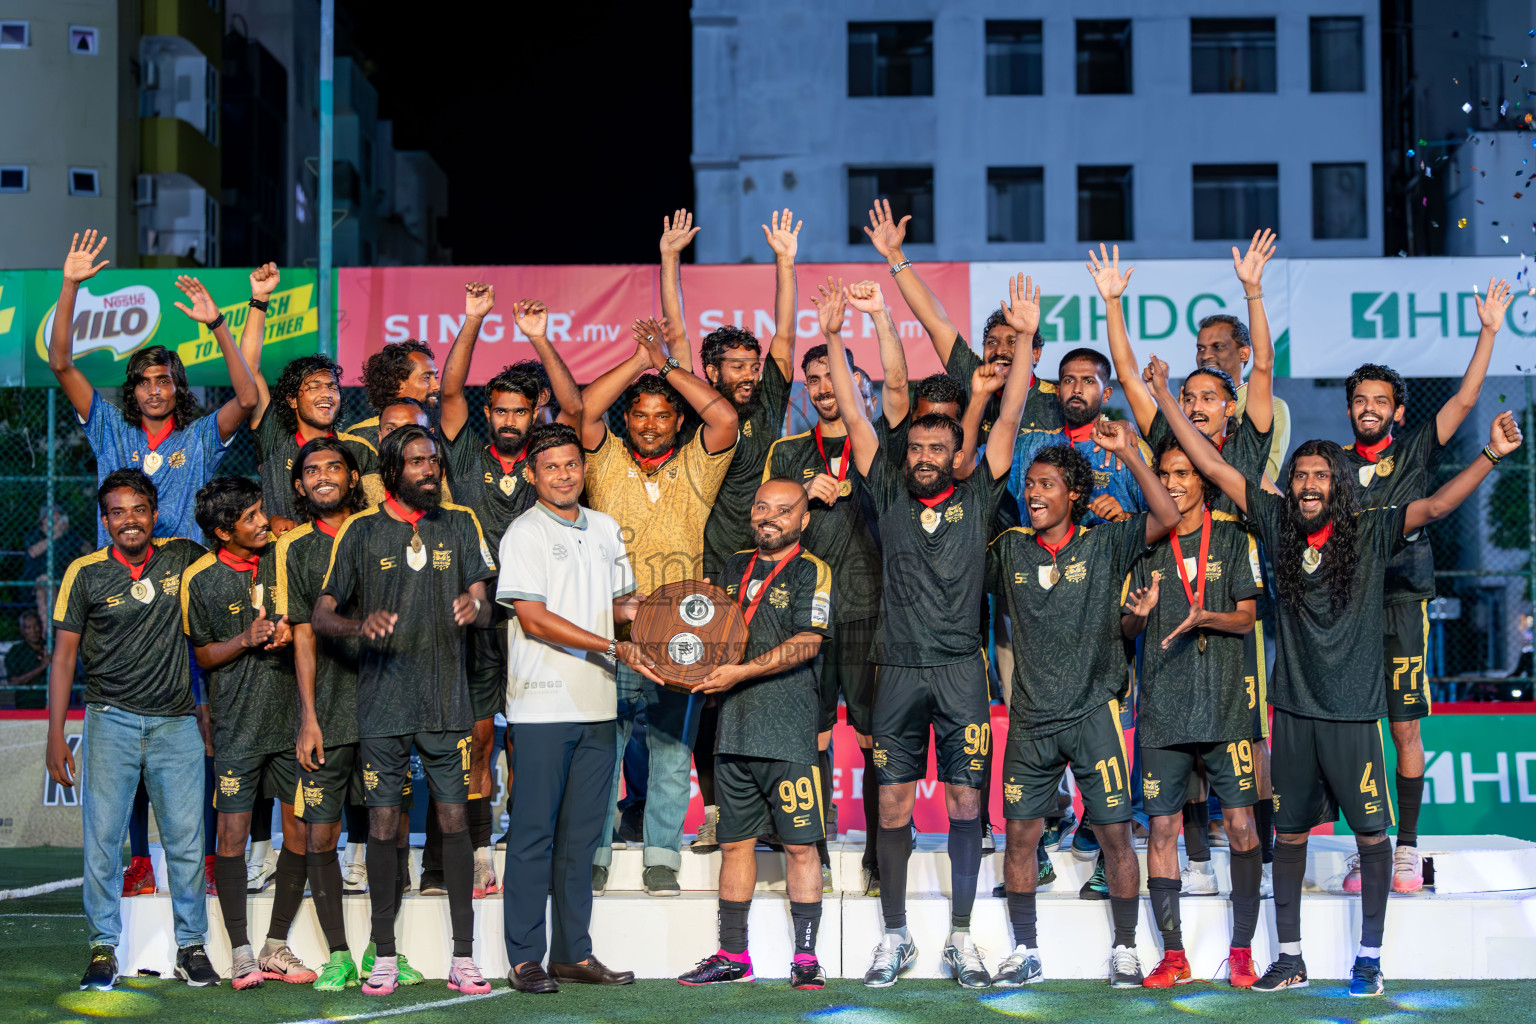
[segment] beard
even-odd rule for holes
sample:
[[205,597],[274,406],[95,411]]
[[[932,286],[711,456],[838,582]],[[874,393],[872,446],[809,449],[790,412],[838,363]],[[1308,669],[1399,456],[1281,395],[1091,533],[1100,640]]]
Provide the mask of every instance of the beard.
[[114,544],[126,555],[133,558],[146,551],[151,545],[151,530],[146,530],[133,538],[124,539],[118,536],[112,538]]
[[529,433],[510,427],[502,427],[495,431],[492,438],[492,445],[496,452],[504,457],[513,457],[523,450]]
[[754,543],[761,551],[774,552],[782,550],[798,543],[802,535],[801,529],[797,527],[784,530],[770,536],[761,532],[754,524],[751,530]]
[[306,492],[305,498],[311,510],[317,517],[331,513],[347,504],[351,496],[351,492],[349,488],[338,487],[335,492],[335,496],[329,501],[318,500]]
[[[1287,497],[1288,510],[1293,520],[1302,532],[1310,534],[1322,529],[1332,518],[1331,504],[1324,495],[1316,491],[1305,491],[1300,495],[1292,494]],[[1303,498],[1320,500],[1322,504],[1317,515],[1308,517],[1300,509],[1300,502]]]
[[[442,499],[441,490],[441,477],[434,475],[430,475],[415,481],[400,479],[397,495],[406,506],[418,511],[430,511],[439,507]],[[429,490],[421,485],[431,482],[439,485]]]
[[339,414],[339,404],[326,411],[312,405],[307,409],[301,402],[295,411],[299,422],[316,430],[325,431],[331,431]]
[[737,412],[739,420],[745,421],[758,409],[759,389],[756,383],[752,383],[747,400],[743,402],[738,400],[738,388],[742,382],[738,381],[734,384],[728,384],[722,380],[714,383],[715,390],[724,398],[733,405]]
[[1381,441],[1391,432],[1393,421],[1389,419],[1384,419],[1376,430],[1368,433],[1362,430],[1357,420],[1351,423],[1358,444],[1373,445]]
[[1064,421],[1069,428],[1079,428],[1098,419],[1100,408],[1089,407],[1086,403],[1079,404],[1063,403],[1062,408]]
[[[933,463],[923,462],[915,466],[907,465],[904,470],[905,479],[908,491],[911,496],[918,499],[931,499],[942,493],[953,484],[953,474],[950,469]],[[917,479],[916,473],[921,470],[933,471],[937,474],[933,482],[923,483]]]
[[654,458],[664,453],[674,446],[677,434],[659,440],[653,445],[648,448],[641,445],[634,435],[630,433],[629,442],[631,447],[636,456],[646,459]]

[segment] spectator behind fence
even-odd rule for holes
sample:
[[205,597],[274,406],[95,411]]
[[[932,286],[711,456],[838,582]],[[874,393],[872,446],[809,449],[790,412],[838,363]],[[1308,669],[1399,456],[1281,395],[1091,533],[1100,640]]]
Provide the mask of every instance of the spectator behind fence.
[[6,683],[15,690],[15,705],[17,709],[43,709],[48,704],[46,695],[48,664],[42,620],[36,612],[27,609],[20,614],[18,624],[21,639],[11,646],[5,655]]
[[48,613],[49,598],[48,587],[48,547],[51,539],[54,550],[53,573],[55,582],[73,560],[93,550],[90,542],[77,531],[72,529],[68,514],[54,506],[44,504],[39,510],[39,526],[27,534],[23,540],[24,564],[21,579],[31,581],[36,585],[37,614],[40,618]]

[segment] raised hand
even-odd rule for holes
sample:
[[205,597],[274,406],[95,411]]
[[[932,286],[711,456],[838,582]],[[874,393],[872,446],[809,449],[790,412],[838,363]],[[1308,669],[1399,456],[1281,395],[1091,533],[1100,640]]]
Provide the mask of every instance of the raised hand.
[[637,346],[637,354],[643,355],[650,363],[653,368],[659,370],[665,365],[668,358],[665,342],[667,331],[666,320],[648,319],[636,319],[632,326],[633,335]]
[[1168,364],[1152,353],[1147,367],[1143,370],[1142,378],[1155,395],[1161,395],[1170,394],[1168,382]]
[[1152,572],[1152,581],[1149,586],[1132,590],[1129,594],[1126,602],[1122,609],[1122,614],[1139,616],[1143,618],[1147,617],[1156,606],[1158,602],[1159,594],[1160,572]]
[[828,336],[841,333],[845,314],[845,298],[842,280],[829,276],[826,284],[818,285],[817,292],[811,296],[811,301],[816,309],[823,333]]
[[1036,332],[1040,318],[1040,288],[1032,283],[1032,279],[1021,273],[1009,278],[1009,296],[1007,301],[1001,304],[1002,311],[1008,323],[1017,333],[1021,340],[1032,340]]
[[867,314],[873,315],[885,310],[882,290],[877,282],[866,280],[849,285],[845,291],[846,300],[854,309]]
[[693,215],[685,209],[679,209],[670,217],[664,217],[663,232],[660,241],[660,251],[663,256],[680,254],[691,242],[700,229],[693,227]]
[[1493,422],[1490,431],[1490,448],[1501,458],[1513,452],[1519,448],[1523,440],[1521,432],[1513,412],[1506,410],[1498,415]]
[[774,251],[777,260],[793,262],[797,253],[798,237],[803,221],[793,222],[792,212],[787,207],[781,213],[774,210],[771,216],[772,228],[768,225],[761,225],[770,248]]
[[96,260],[109,240],[104,234],[98,239],[96,229],[89,229],[84,234],[84,239],[78,232],[73,237],[70,250],[64,263],[63,272],[65,280],[77,284],[93,277],[111,261],[104,260],[97,264]]
[[1490,278],[1486,298],[1474,294],[1478,315],[1484,327],[1496,333],[1501,329],[1512,294],[1507,281]]
[[1135,436],[1124,422],[1102,418],[1096,422],[1092,437],[1096,446],[1123,460],[1138,457],[1135,450]]
[[525,300],[516,300],[513,307],[513,313],[516,326],[527,337],[542,337],[547,329],[547,309],[544,303],[538,300]]
[[808,500],[818,500],[829,506],[835,505],[839,497],[839,485],[837,479],[826,473],[819,473],[803,484]]
[[466,315],[482,319],[492,311],[495,303],[494,286],[480,282],[468,282],[465,287],[466,291],[465,306]]
[[271,262],[257,266],[249,275],[251,291],[251,298],[260,301],[268,301],[280,282],[280,273],[276,263]]
[[185,294],[192,304],[190,308],[181,302],[174,302],[175,307],[193,320],[205,324],[212,323],[219,315],[219,310],[207,291],[197,278],[186,275],[179,275],[174,282],[176,287]]
[[971,382],[972,395],[988,396],[1000,392],[1006,384],[1006,376],[998,370],[995,364],[982,362],[972,373]]
[[1107,494],[1102,494],[1090,501],[1089,512],[1108,522],[1119,522],[1131,518],[1131,513],[1124,510],[1116,498]]
[[863,229],[878,253],[888,260],[894,252],[899,251],[904,241],[907,223],[911,220],[911,215],[906,215],[898,222],[894,220],[888,200],[876,199],[869,215],[871,226]]
[[1126,289],[1135,267],[1128,267],[1122,276],[1118,264],[1119,257],[1118,244],[1114,245],[1111,253],[1106,253],[1105,247],[1101,242],[1098,255],[1089,249],[1089,261],[1086,265],[1095,282],[1102,297],[1107,301],[1121,296]]
[[1274,254],[1277,243],[1277,236],[1271,228],[1255,232],[1246,254],[1240,257],[1238,247],[1232,246],[1232,253],[1234,265],[1237,275],[1247,294],[1256,295],[1262,291],[1261,278],[1264,266]]

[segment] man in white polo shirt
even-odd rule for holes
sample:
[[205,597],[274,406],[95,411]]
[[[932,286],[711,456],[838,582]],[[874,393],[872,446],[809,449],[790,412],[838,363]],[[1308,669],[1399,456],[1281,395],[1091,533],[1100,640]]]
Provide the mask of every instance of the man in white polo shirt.
[[[585,457],[577,434],[567,425],[536,426],[528,436],[527,463],[532,469],[537,502],[511,523],[499,546],[503,560],[495,597],[516,613],[509,627],[507,746],[512,753],[512,819],[506,842],[504,925],[511,987],[527,993],[558,992],[559,983],[630,984],[634,973],[612,971],[592,955],[590,864],[612,813],[605,798],[616,759],[616,661],[621,661],[657,682],[652,663],[633,643],[615,641],[615,624],[630,621],[641,599],[616,520],[578,503],[584,486]],[[544,967],[546,893],[552,897],[553,922],[548,971]]]

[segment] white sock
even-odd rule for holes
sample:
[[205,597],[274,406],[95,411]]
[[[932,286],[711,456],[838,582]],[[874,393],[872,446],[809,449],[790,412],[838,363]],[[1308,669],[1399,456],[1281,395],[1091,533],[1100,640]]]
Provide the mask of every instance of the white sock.
[[1368,958],[1379,959],[1381,955],[1380,947],[1367,947],[1361,944],[1358,948],[1357,956]]
[[[905,943],[910,940],[910,934],[908,928],[904,927],[893,931],[888,929],[885,933],[885,942],[892,945]],[[896,940],[894,943],[890,940]]]
[[1281,954],[1286,955],[1301,956],[1301,942],[1281,942],[1280,949]]
[[1032,947],[1028,947],[1022,944],[1017,944],[1015,950],[1015,954],[1034,956],[1038,956],[1038,952],[1036,948]]
[[963,930],[955,930],[951,932],[949,939],[950,944],[960,948],[968,944],[974,944],[969,929]]

